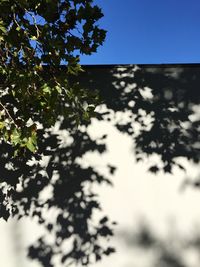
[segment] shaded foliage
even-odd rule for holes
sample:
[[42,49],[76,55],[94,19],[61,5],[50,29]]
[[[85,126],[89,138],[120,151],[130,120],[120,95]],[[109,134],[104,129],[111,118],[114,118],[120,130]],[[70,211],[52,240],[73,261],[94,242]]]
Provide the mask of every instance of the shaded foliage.
[[[37,150],[37,133],[38,123],[42,123],[44,127],[49,127],[55,123],[59,114],[68,117],[73,117],[76,121],[78,126],[80,120],[84,119],[88,120],[92,114],[97,101],[97,96],[80,87],[77,83],[73,84],[69,82],[69,76],[77,75],[82,71],[79,61],[80,54],[84,54],[89,55],[97,50],[98,46],[102,44],[105,38],[105,31],[96,24],[103,15],[101,9],[90,0],[75,0],[71,1],[67,0],[52,0],[32,1],[22,0],[17,1],[9,0],[0,0],[0,7],[1,12],[0,17],[0,137],[11,143],[17,149],[27,149],[33,152]],[[64,75],[59,75],[61,63],[66,66]],[[42,67],[47,65],[49,67],[47,74]],[[84,104],[88,104],[85,109]]]

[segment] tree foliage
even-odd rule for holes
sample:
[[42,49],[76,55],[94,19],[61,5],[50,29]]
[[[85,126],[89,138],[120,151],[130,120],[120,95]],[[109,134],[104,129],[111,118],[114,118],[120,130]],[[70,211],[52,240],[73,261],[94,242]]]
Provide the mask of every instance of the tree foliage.
[[[44,266],[53,266],[55,255],[61,263],[67,265],[74,261],[83,265],[100,260],[103,254],[108,255],[115,250],[111,247],[99,245],[99,240],[108,238],[113,234],[107,217],[99,218],[99,223],[92,223],[94,210],[101,210],[99,202],[91,187],[93,183],[111,182],[92,167],[84,168],[77,160],[87,152],[94,151],[101,153],[105,150],[105,146],[91,139],[85,130],[81,130],[77,127],[81,124],[87,125],[90,117],[94,115],[95,106],[99,101],[97,93],[81,87],[73,77],[83,71],[79,63],[79,54],[89,55],[97,50],[98,46],[102,44],[105,38],[105,30],[99,28],[97,22],[103,15],[100,8],[90,0],[58,0],[26,1],[0,0],[0,82],[0,147],[1,151],[0,180],[0,217],[6,220],[11,216],[15,216],[19,219],[25,216],[36,217],[39,223],[43,225],[53,241],[51,243],[44,237],[39,238],[36,244],[29,248],[29,257],[36,259]],[[69,140],[73,139],[72,143],[63,145],[58,132],[54,133],[51,127],[59,120],[61,133],[63,128],[67,131]],[[67,251],[65,244],[66,240],[72,243]],[[53,212],[54,216],[49,218],[47,214]],[[49,191],[45,198],[45,190]],[[43,164],[46,158],[47,163]]]
[[[73,117],[77,124],[82,120],[87,120],[93,113],[97,99],[96,94],[90,92],[76,84],[70,83],[69,76],[77,75],[81,70],[79,63],[79,57],[80,53],[89,55],[93,52],[96,52],[98,46],[102,44],[105,38],[105,31],[98,27],[97,22],[103,15],[100,8],[92,3],[93,1],[76,0],[72,1],[50,0],[37,1],[33,0],[29,1],[23,0],[18,1],[0,0],[0,7],[1,12],[0,21],[0,64],[1,84],[0,107],[0,126],[1,136],[15,147],[26,148],[32,152],[36,151],[37,145],[37,126],[39,122],[45,127],[49,127],[54,124],[58,116]],[[66,70],[63,76],[59,75],[61,63],[66,65]],[[43,71],[44,65],[48,65],[48,70]]]

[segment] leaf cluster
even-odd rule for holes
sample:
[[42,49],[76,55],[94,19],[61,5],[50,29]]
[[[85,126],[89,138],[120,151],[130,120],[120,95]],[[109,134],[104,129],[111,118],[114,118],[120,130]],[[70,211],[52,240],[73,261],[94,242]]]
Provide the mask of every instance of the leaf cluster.
[[[96,95],[89,92],[78,85],[70,82],[70,77],[77,75],[82,71],[79,61],[79,54],[85,54],[89,55],[97,50],[98,46],[102,44],[105,38],[105,31],[98,27],[97,22],[103,15],[100,8],[91,1],[46,0],[40,1],[33,0],[29,1],[23,0],[18,1],[4,0],[0,0],[0,7],[1,12],[0,19],[0,124],[1,136],[7,141],[11,142],[13,146],[28,149],[33,152],[37,149],[36,138],[37,140],[37,125],[42,124],[46,127],[53,126],[59,114],[65,117],[73,117],[77,124],[82,120],[89,120],[96,105]],[[30,133],[30,129],[27,123],[30,119],[35,128],[34,134]],[[59,74],[62,64],[65,65],[65,74],[61,76]],[[86,110],[83,106],[90,107]]]

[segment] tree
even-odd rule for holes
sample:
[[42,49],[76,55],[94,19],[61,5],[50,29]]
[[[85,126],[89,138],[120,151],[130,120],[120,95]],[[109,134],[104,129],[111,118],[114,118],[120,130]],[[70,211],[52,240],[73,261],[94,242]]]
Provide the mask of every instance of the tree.
[[[73,117],[77,124],[82,120],[88,119],[94,110],[96,102],[96,95],[89,92],[85,89],[81,89],[77,84],[70,83],[69,76],[78,74],[81,70],[79,63],[79,53],[89,55],[97,50],[97,47],[102,44],[105,38],[105,31],[101,29],[97,26],[97,22],[103,15],[100,8],[92,3],[94,1],[55,1],[51,0],[37,1],[30,1],[22,0],[18,1],[0,0],[1,13],[0,22],[0,43],[1,65],[0,69],[1,77],[1,115],[0,128],[5,140],[10,142],[14,147],[26,148],[33,152],[37,149],[37,144],[36,140],[37,134],[37,123],[42,123],[44,127],[49,127],[54,124],[58,116]],[[61,63],[67,66],[64,76],[59,75]],[[44,66],[48,66],[48,70],[44,71]]]
[[[91,223],[93,211],[100,209],[97,197],[91,190],[86,190],[84,185],[105,182],[110,183],[108,179],[102,176],[92,168],[83,168],[76,159],[92,149],[101,152],[105,149],[103,144],[99,145],[89,137],[86,131],[78,129],[78,125],[83,124],[87,125],[90,118],[95,114],[94,109],[99,100],[97,94],[82,87],[72,78],[82,71],[79,62],[79,54],[85,54],[89,55],[97,50],[98,46],[102,44],[105,38],[105,31],[98,27],[97,22],[103,15],[100,8],[90,0],[54,0],[30,1],[22,0],[18,1],[0,0],[1,15],[0,20],[0,77],[1,81],[0,100],[0,144],[1,150],[0,183],[0,216],[6,220],[11,216],[21,217],[26,216],[36,217],[39,223],[43,225],[48,233],[54,237],[51,244],[42,236],[37,243],[29,248],[29,256],[39,261],[44,266],[53,266],[52,260],[56,255],[63,264],[68,264],[74,261],[86,265],[92,260],[100,260],[103,254],[108,255],[113,252],[113,248],[99,245],[99,239],[105,239],[113,234],[107,217],[99,218],[97,225]],[[60,127],[68,130],[69,138],[75,140],[72,144],[60,147],[58,135],[53,133],[51,128],[56,121],[60,121]],[[53,209],[56,213],[54,220],[45,218],[47,212],[51,212]],[[45,200],[41,195],[46,188],[53,191]],[[72,245],[67,252],[63,244],[67,238]],[[45,167],[40,162],[46,155],[49,159]]]

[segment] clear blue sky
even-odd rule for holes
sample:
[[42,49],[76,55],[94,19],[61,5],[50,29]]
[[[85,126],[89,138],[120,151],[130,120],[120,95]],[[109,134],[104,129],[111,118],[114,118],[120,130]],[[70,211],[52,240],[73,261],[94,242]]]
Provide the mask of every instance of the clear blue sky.
[[84,56],[80,59],[82,64],[115,64],[156,63],[200,63],[200,0],[93,0],[103,9],[104,17],[98,24],[108,31],[106,40],[103,46],[98,49],[97,53],[90,56]]

